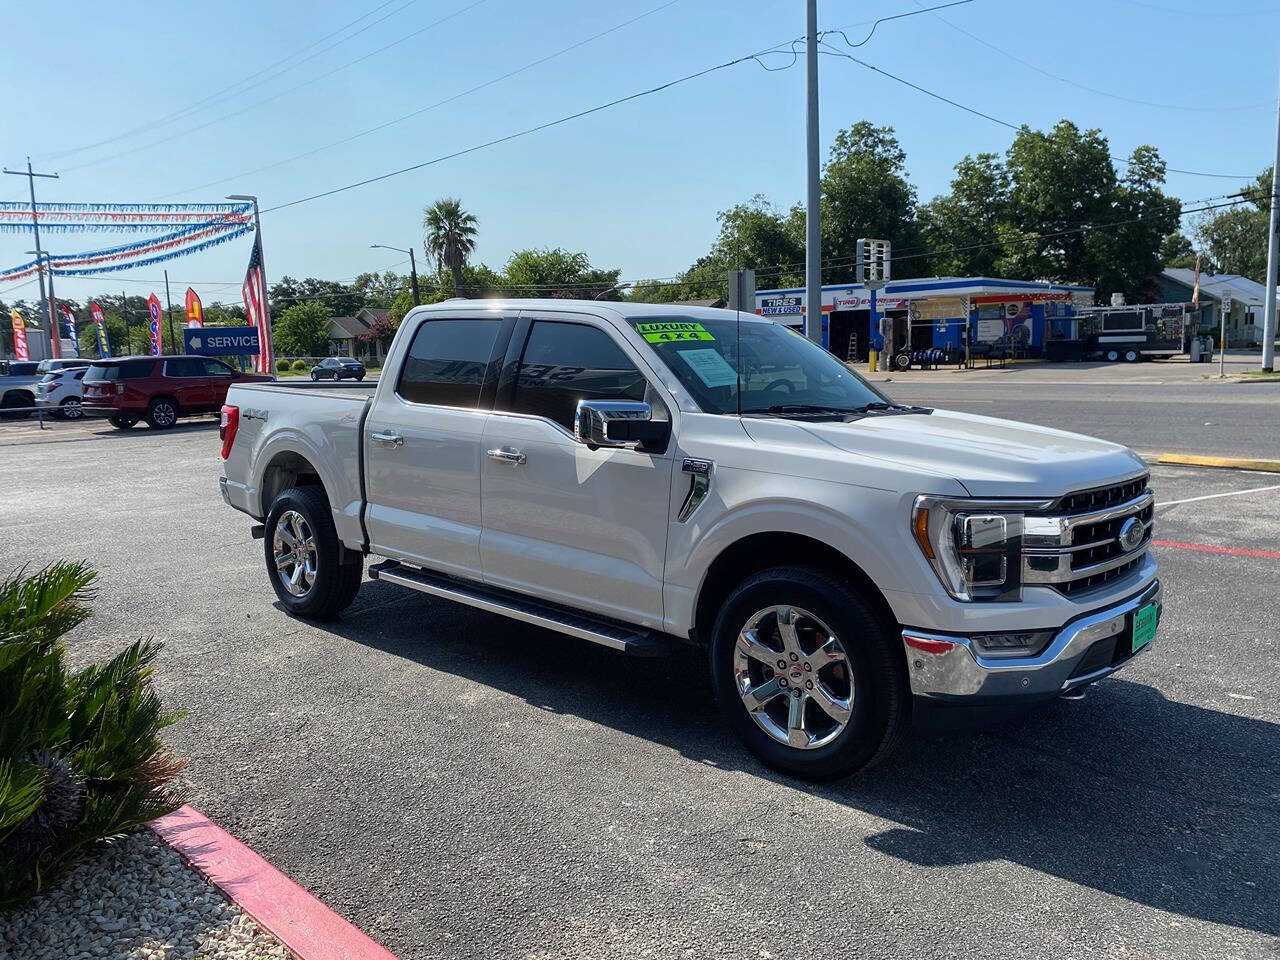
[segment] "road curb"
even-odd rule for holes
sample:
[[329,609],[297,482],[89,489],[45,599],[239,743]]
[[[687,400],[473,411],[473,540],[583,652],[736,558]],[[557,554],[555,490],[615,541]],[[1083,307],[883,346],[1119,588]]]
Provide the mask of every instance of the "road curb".
[[1164,453],[1159,455],[1156,462],[1162,464],[1192,466],[1280,473],[1280,460],[1238,458],[1182,454]]
[[325,905],[269,862],[187,804],[176,811],[149,824],[152,830],[198,871],[301,960],[397,960],[396,956]]

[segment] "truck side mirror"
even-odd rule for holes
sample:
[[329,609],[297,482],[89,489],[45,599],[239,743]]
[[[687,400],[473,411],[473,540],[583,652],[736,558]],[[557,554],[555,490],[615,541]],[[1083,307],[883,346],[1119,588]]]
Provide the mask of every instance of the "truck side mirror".
[[669,421],[652,421],[652,409],[649,403],[634,401],[580,400],[575,411],[573,436],[576,440],[592,449],[603,447],[640,447],[650,449],[664,449],[670,432]]

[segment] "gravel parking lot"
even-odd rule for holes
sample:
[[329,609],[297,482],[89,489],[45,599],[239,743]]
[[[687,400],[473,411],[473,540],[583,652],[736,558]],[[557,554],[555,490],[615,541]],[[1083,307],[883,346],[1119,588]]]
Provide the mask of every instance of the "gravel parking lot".
[[217,492],[217,436],[213,423],[193,422],[164,433],[64,424],[42,434],[26,426],[0,427],[0,534],[13,564],[85,556],[102,571],[96,618],[72,635],[76,658],[100,657],[141,633],[166,640],[158,681],[169,704],[192,712],[173,732],[197,806],[401,957],[1246,957],[1280,953],[1280,680],[1277,673],[1280,492],[1280,476],[1155,467],[1159,539],[1168,608],[1154,649],[1078,703],[1061,702],[989,732],[913,741],[886,765],[854,781],[817,787],[783,779],[757,764],[721,725],[697,658],[633,661],[592,645],[371,581],[342,620],[321,627],[285,617],[274,599],[247,519],[224,506]]

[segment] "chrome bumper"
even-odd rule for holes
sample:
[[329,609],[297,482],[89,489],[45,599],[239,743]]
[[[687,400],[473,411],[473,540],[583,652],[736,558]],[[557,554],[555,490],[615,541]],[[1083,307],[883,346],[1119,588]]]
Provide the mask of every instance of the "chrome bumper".
[[906,629],[902,633],[912,693],[921,697],[962,702],[1046,698],[1096,681],[1117,671],[1152,646],[1153,641],[1131,654],[1114,656],[1098,668],[1081,672],[1077,668],[1094,644],[1129,635],[1133,612],[1152,601],[1161,604],[1162,588],[1158,579],[1129,599],[1077,619],[1063,626],[1040,654],[1027,657],[990,657],[978,653],[969,637]]

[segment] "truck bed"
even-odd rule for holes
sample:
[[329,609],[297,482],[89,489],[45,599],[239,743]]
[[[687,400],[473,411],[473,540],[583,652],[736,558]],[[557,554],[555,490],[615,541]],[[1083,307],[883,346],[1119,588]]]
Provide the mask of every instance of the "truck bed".
[[231,385],[225,402],[240,409],[237,436],[224,465],[224,494],[233,505],[261,520],[270,504],[273,481],[268,473],[274,463],[287,465],[292,455],[303,457],[320,477],[329,496],[339,539],[355,549],[363,543],[362,510],[362,439],[365,419],[378,382],[324,383],[307,380],[296,383],[276,382]]

